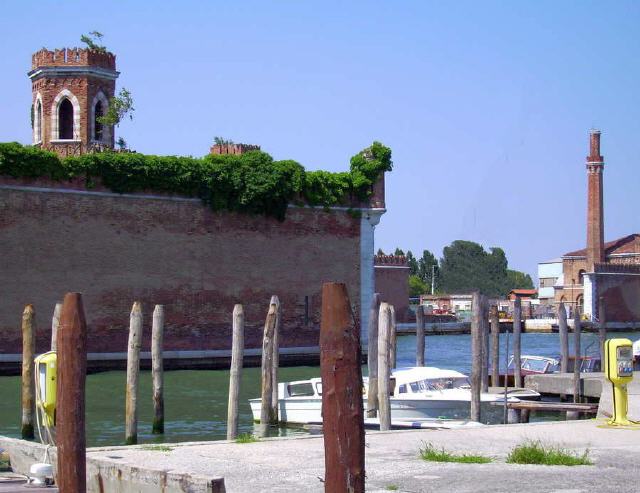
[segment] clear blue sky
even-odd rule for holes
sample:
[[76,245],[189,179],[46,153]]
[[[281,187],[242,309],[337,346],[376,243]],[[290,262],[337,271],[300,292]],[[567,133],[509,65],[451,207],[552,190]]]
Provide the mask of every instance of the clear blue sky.
[[389,251],[398,246],[418,252],[426,247],[440,257],[442,248],[457,238],[505,248],[511,267],[535,274],[537,263],[585,245],[586,161],[589,127],[601,128],[605,161],[605,219],[607,240],[639,231],[640,144],[640,2],[543,1],[529,2],[278,1],[82,2],[40,1],[3,2],[0,19],[0,141],[30,142],[30,83],[26,76],[33,50],[77,45],[82,33],[97,30],[105,33],[104,44],[118,55],[119,85],[131,90],[136,104],[135,120],[121,125],[117,132],[135,149],[143,153],[204,155],[216,135],[258,145],[278,159],[293,158],[310,169],[346,170],[349,157],[376,139],[393,148],[395,169],[387,178],[387,212],[377,229],[377,246]]

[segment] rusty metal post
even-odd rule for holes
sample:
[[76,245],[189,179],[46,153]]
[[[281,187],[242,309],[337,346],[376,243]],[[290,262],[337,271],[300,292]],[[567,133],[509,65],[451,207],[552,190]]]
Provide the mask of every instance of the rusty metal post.
[[86,449],[85,426],[85,384],[87,360],[87,332],[81,293],[67,293],[64,297],[57,340],[58,350],[56,429],[57,452],[58,456],[57,483],[60,493],[86,493]]
[[34,439],[35,397],[34,367],[35,345],[35,312],[32,304],[27,304],[24,309],[22,319],[22,340],[23,344],[22,357],[22,392],[21,401],[22,407],[21,430],[21,435],[23,439]]
[[324,283],[322,291],[322,313],[320,339],[321,374],[323,387],[322,404],[325,456],[325,493],[365,493],[365,452],[361,369],[360,364],[360,346],[359,327],[354,322],[346,286],[342,283]]

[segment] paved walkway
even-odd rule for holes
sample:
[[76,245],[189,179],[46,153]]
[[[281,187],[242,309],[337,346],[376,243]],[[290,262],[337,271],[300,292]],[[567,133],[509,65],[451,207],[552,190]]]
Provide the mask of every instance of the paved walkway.
[[[371,432],[366,435],[367,491],[387,491],[391,489],[407,492],[470,492],[488,491],[505,492],[555,492],[572,493],[598,491],[636,492],[640,483],[640,430],[605,429],[597,426],[603,421],[586,421],[541,423],[486,427],[463,430]],[[239,444],[222,441],[218,442],[167,445],[171,450],[158,447],[154,451],[147,446],[91,449],[89,454],[93,457],[120,463],[204,475],[219,475],[224,476],[227,492],[323,492],[324,458],[322,437],[294,438],[266,439],[255,443]],[[581,453],[588,448],[595,465],[571,467],[553,466],[526,466],[505,464],[504,460],[511,448],[526,440],[537,440],[569,448]],[[496,460],[489,464],[445,464],[427,463],[419,458],[419,449],[426,441],[454,452],[478,453],[491,456]]]

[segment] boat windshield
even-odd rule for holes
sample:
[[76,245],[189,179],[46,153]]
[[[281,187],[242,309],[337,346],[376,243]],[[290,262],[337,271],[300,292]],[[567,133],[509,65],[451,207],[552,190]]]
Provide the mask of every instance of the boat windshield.
[[434,378],[421,380],[408,383],[413,393],[419,392],[450,389],[469,387],[470,383],[467,377],[452,377],[450,378]]
[[534,372],[545,373],[549,364],[549,360],[532,359],[524,358],[521,364],[521,368],[525,370],[529,370]]

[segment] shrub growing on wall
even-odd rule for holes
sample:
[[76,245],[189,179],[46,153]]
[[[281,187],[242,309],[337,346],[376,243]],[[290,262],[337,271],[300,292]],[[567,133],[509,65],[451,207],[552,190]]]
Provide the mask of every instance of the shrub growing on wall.
[[283,220],[289,203],[303,203],[325,207],[349,203],[351,199],[364,200],[371,194],[373,184],[381,173],[392,169],[391,150],[377,141],[352,158],[349,172],[306,171],[303,166],[292,160],[274,161],[270,155],[261,151],[253,151],[238,155],[209,155],[203,158],[146,155],[135,153],[102,152],[60,159],[53,153],[17,143],[0,143],[0,175],[8,175],[17,178],[33,178],[44,177],[56,180],[66,180],[81,176],[89,189],[98,182],[114,192],[125,193],[148,191],[171,193],[200,198],[214,210],[225,210],[273,216]]

